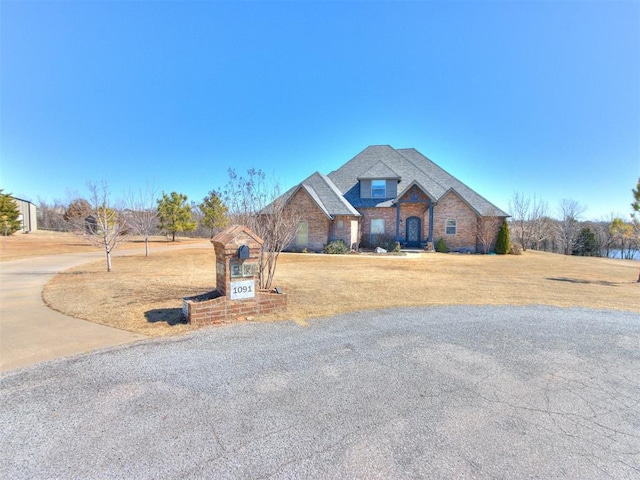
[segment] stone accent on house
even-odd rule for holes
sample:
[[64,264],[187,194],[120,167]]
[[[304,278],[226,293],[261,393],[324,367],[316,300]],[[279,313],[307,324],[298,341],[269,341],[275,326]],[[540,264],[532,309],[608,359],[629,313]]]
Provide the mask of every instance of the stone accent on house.
[[[476,252],[477,232],[477,214],[454,192],[448,192],[438,203],[434,208],[434,242],[436,242],[443,237],[450,250],[459,250],[464,249],[472,252]],[[446,225],[447,219],[456,219],[456,235],[446,235]]]

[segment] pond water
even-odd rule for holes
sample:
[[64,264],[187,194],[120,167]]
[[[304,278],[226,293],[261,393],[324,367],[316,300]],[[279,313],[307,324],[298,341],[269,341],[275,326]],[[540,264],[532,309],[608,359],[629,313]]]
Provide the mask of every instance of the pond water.
[[[620,250],[610,250],[609,253],[609,258],[616,258],[618,259],[623,258],[622,255],[622,251]],[[640,260],[640,250],[632,250],[633,260]],[[602,253],[604,257],[606,255],[606,251]],[[625,254],[626,256],[627,252],[625,249]]]

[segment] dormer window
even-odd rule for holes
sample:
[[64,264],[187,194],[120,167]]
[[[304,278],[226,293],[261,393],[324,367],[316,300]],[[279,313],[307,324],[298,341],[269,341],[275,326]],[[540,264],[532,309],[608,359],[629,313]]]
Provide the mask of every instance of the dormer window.
[[386,198],[386,180],[371,180],[371,198]]

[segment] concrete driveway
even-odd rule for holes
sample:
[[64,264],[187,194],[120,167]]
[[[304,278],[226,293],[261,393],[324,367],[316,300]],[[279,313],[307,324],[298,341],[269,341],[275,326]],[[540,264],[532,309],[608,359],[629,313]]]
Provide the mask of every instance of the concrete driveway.
[[88,262],[104,258],[104,253],[91,253],[45,256],[0,263],[0,371],[5,371],[43,361],[143,339],[145,336],[66,316],[48,308],[42,300],[42,290],[47,281],[60,271]]
[[4,373],[0,380],[1,478],[479,478],[523,478],[620,479],[640,478],[640,315],[632,313],[539,307],[436,307],[358,313],[313,321],[306,328],[292,323],[249,323],[201,330],[183,337],[148,340]]

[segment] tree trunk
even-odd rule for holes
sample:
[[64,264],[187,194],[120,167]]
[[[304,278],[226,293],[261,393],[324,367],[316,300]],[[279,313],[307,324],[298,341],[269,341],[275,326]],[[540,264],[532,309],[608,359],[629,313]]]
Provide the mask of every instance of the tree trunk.
[[148,257],[149,255],[149,238],[147,237],[145,237],[145,256]]
[[107,265],[107,269],[109,273],[111,270],[112,265],[111,264],[111,258],[110,251],[107,250],[106,255]]
[[175,242],[175,237],[176,233],[174,230],[172,233],[172,241]]

